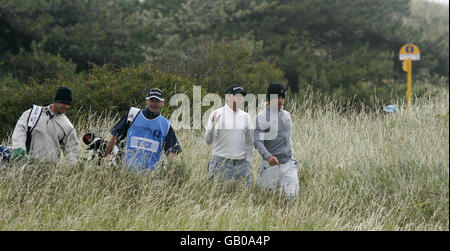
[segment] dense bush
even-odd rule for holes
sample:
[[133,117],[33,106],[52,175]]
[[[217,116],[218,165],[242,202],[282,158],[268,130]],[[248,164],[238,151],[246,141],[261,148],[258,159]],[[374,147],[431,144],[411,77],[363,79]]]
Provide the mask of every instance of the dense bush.
[[251,49],[242,41],[233,43],[229,42],[203,41],[196,45],[188,46],[179,53],[170,58],[165,58],[158,61],[159,66],[167,71],[174,72],[193,79],[197,85],[201,85],[208,92],[224,95],[227,87],[234,84],[238,84],[244,87],[248,92],[253,94],[264,93],[269,83],[275,81],[280,82],[284,81],[283,72],[275,64],[264,60],[258,61],[253,57]]
[[[79,71],[88,69],[89,62],[101,65],[108,63],[123,66],[143,62],[145,58],[143,54],[142,45],[148,43],[147,32],[142,32],[142,24],[138,14],[141,10],[139,0],[129,0],[87,1],[83,0],[63,1],[27,1],[5,0],[0,2],[0,60],[5,62],[4,67],[14,75],[24,79],[30,76],[34,78],[41,77],[36,75],[29,69],[34,65],[42,68],[46,66],[51,73],[54,67],[61,63],[46,59],[53,57],[62,58],[73,63]],[[34,51],[33,44],[38,44],[43,53],[33,55],[34,61],[28,62],[20,61],[24,69],[15,68],[15,62]]]
[[[153,81],[171,94],[186,86],[201,85],[205,91],[223,94],[227,85],[239,83],[252,93],[263,93],[269,81],[279,81],[287,84],[290,93],[297,93],[300,100],[311,91],[319,91],[325,96],[335,97],[337,103],[351,99],[370,105],[375,98],[382,103],[389,102],[391,96],[402,97],[405,91],[405,74],[398,59],[398,51],[403,44],[411,42],[422,48],[421,60],[413,63],[413,95],[418,95],[431,88],[448,87],[448,6],[420,0],[383,0],[374,5],[372,0],[324,0],[316,1],[284,0],[251,1],[243,0],[200,0],[180,1],[176,0],[38,1],[3,0],[0,5],[0,112],[0,135],[10,130],[20,113],[34,103],[50,103],[58,85],[71,86],[75,92],[75,104],[69,115],[76,119],[85,111],[108,111],[124,113],[128,106],[142,102],[147,81]],[[171,109],[167,105],[164,112],[170,113]]]
[[[122,67],[139,64],[146,60],[164,62],[168,60],[191,63],[197,68],[198,60],[209,59],[203,63],[220,62],[225,64],[210,64],[211,68],[189,69],[191,73],[195,73],[208,85],[224,81],[235,82],[235,76],[252,69],[234,61],[245,62],[247,56],[254,63],[271,62],[281,69],[292,93],[311,85],[327,94],[343,88],[350,90],[369,82],[378,88],[388,88],[383,80],[398,81],[401,77],[401,66],[397,55],[401,46],[409,42],[417,44],[423,51],[421,62],[414,69],[433,78],[443,76],[448,80],[448,5],[440,5],[420,0],[379,0],[376,5],[370,0],[323,0],[317,1],[283,0],[252,1],[244,0],[193,0],[187,1],[167,0],[47,1],[29,1],[3,0],[0,5],[0,62],[2,69],[23,81],[29,78],[41,79],[71,72],[76,65],[77,72],[89,69],[89,61],[98,65],[111,64]],[[235,45],[228,47],[229,52],[223,53],[227,48],[222,45],[203,46],[204,41],[220,41]],[[259,45],[248,48],[244,54],[236,44],[242,43],[243,37],[251,44]],[[349,91],[344,98],[355,95]],[[254,72],[258,76],[265,72]],[[361,95],[360,100],[368,99]]]
[[[34,104],[42,105],[52,103],[56,91],[59,86],[69,86],[73,91],[73,104],[67,115],[75,123],[82,118],[88,113],[95,112],[99,114],[106,111],[121,114],[125,114],[130,106],[145,107],[145,96],[149,89],[153,87],[157,87],[161,88],[167,98],[167,102],[172,95],[176,93],[184,93],[192,99],[192,94],[194,82],[190,79],[184,78],[174,74],[163,72],[155,68],[151,64],[145,63],[138,66],[126,68],[115,68],[109,64],[101,67],[93,65],[91,71],[85,76],[80,75],[75,78],[65,78],[62,76],[56,78],[48,79],[42,83],[35,81],[28,84],[20,84],[11,79],[9,82],[5,80],[1,82],[0,89],[0,135],[3,136],[12,130],[17,120],[23,112],[28,109]],[[166,105],[163,111],[164,115],[169,117],[171,113],[177,107],[171,107]]]
[[[194,64],[185,63],[186,70],[179,68],[178,72],[169,72],[161,70],[152,64],[148,63],[122,68],[118,68],[110,64],[102,66],[91,65],[91,70],[85,74],[71,75],[61,75],[41,81],[36,79],[27,84],[23,84],[11,78],[4,77],[0,84],[0,137],[12,131],[17,120],[24,111],[30,108],[33,104],[42,105],[52,103],[56,91],[59,86],[69,86],[73,91],[73,104],[67,115],[75,123],[80,119],[84,119],[87,113],[95,113],[109,112],[120,115],[125,114],[131,106],[145,107],[145,97],[149,89],[153,87],[159,87],[164,93],[167,100],[162,112],[168,119],[174,110],[178,108],[181,104],[170,106],[170,99],[173,95],[182,93],[187,95],[191,102],[191,115],[193,111],[193,96],[194,86],[201,86],[200,91],[202,96],[209,92],[223,94],[228,86],[236,83],[240,84],[250,92],[256,94],[265,92],[267,84],[271,81],[282,81],[282,72],[272,64],[265,62],[252,63],[249,59],[248,54],[245,50],[233,51],[227,45],[221,46],[214,44],[214,49],[212,53],[205,56],[205,63],[201,62],[200,70],[192,70],[188,67]],[[242,55],[235,60],[232,60],[236,54]],[[199,78],[194,74],[201,73],[203,77]],[[201,107],[203,112],[209,107]],[[234,66],[228,65],[232,63],[236,64]]]

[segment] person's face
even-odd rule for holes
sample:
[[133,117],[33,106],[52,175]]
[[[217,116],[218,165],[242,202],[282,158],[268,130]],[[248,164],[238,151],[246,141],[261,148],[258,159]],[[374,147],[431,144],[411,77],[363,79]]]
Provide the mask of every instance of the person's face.
[[270,105],[273,107],[277,107],[279,111],[280,110],[281,110],[284,104],[285,100],[285,98],[280,96],[279,95],[278,99],[273,99],[270,101]]
[[235,106],[239,107],[243,104],[244,100],[244,96],[242,94],[238,93],[239,94],[235,94],[233,97],[234,101],[234,104],[232,105],[237,105]]
[[61,103],[54,103],[53,105],[54,109],[54,113],[57,114],[62,114],[66,113],[71,106],[72,105]]
[[239,107],[240,109],[244,101],[244,96],[242,94],[238,93],[234,95],[229,94],[228,105],[232,107],[235,112]]
[[159,99],[155,98],[151,98],[146,100],[147,104],[147,105],[149,109],[152,113],[159,113],[161,110],[164,103],[164,101],[160,101]]

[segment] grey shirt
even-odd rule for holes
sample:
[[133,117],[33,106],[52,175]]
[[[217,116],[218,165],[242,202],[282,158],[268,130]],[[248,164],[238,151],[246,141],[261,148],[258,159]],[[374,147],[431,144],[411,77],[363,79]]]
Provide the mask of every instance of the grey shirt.
[[291,134],[291,130],[292,126],[290,113],[282,109],[278,113],[274,112],[272,115],[278,114],[275,118],[270,119],[270,107],[266,107],[268,108],[259,114],[256,119],[256,126],[254,136],[254,145],[262,156],[264,160],[268,160],[271,155],[275,156],[281,165],[289,161],[292,157]]

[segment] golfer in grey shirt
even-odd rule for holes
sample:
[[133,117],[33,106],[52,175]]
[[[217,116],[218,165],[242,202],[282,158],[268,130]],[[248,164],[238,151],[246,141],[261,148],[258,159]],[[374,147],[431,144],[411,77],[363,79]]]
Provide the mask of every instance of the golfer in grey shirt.
[[298,164],[293,158],[292,154],[291,135],[291,130],[292,126],[290,113],[282,109],[285,99],[285,87],[280,83],[271,83],[268,88],[267,92],[267,96],[270,101],[266,109],[257,115],[254,137],[254,142],[255,146],[263,158],[259,167],[258,174],[258,184],[271,188],[281,187],[287,196],[296,196],[299,190],[298,173]]

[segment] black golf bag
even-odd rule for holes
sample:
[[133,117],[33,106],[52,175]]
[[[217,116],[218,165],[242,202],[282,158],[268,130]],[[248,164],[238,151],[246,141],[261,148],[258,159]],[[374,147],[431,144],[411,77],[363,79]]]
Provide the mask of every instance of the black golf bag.
[[[100,166],[101,160],[105,154],[108,141],[105,141],[103,137],[97,135],[89,132],[83,136],[83,141],[87,146],[88,156],[88,160],[96,160]],[[114,146],[109,156],[109,159],[113,165],[118,166],[121,162],[123,158],[124,141],[118,141]]]

